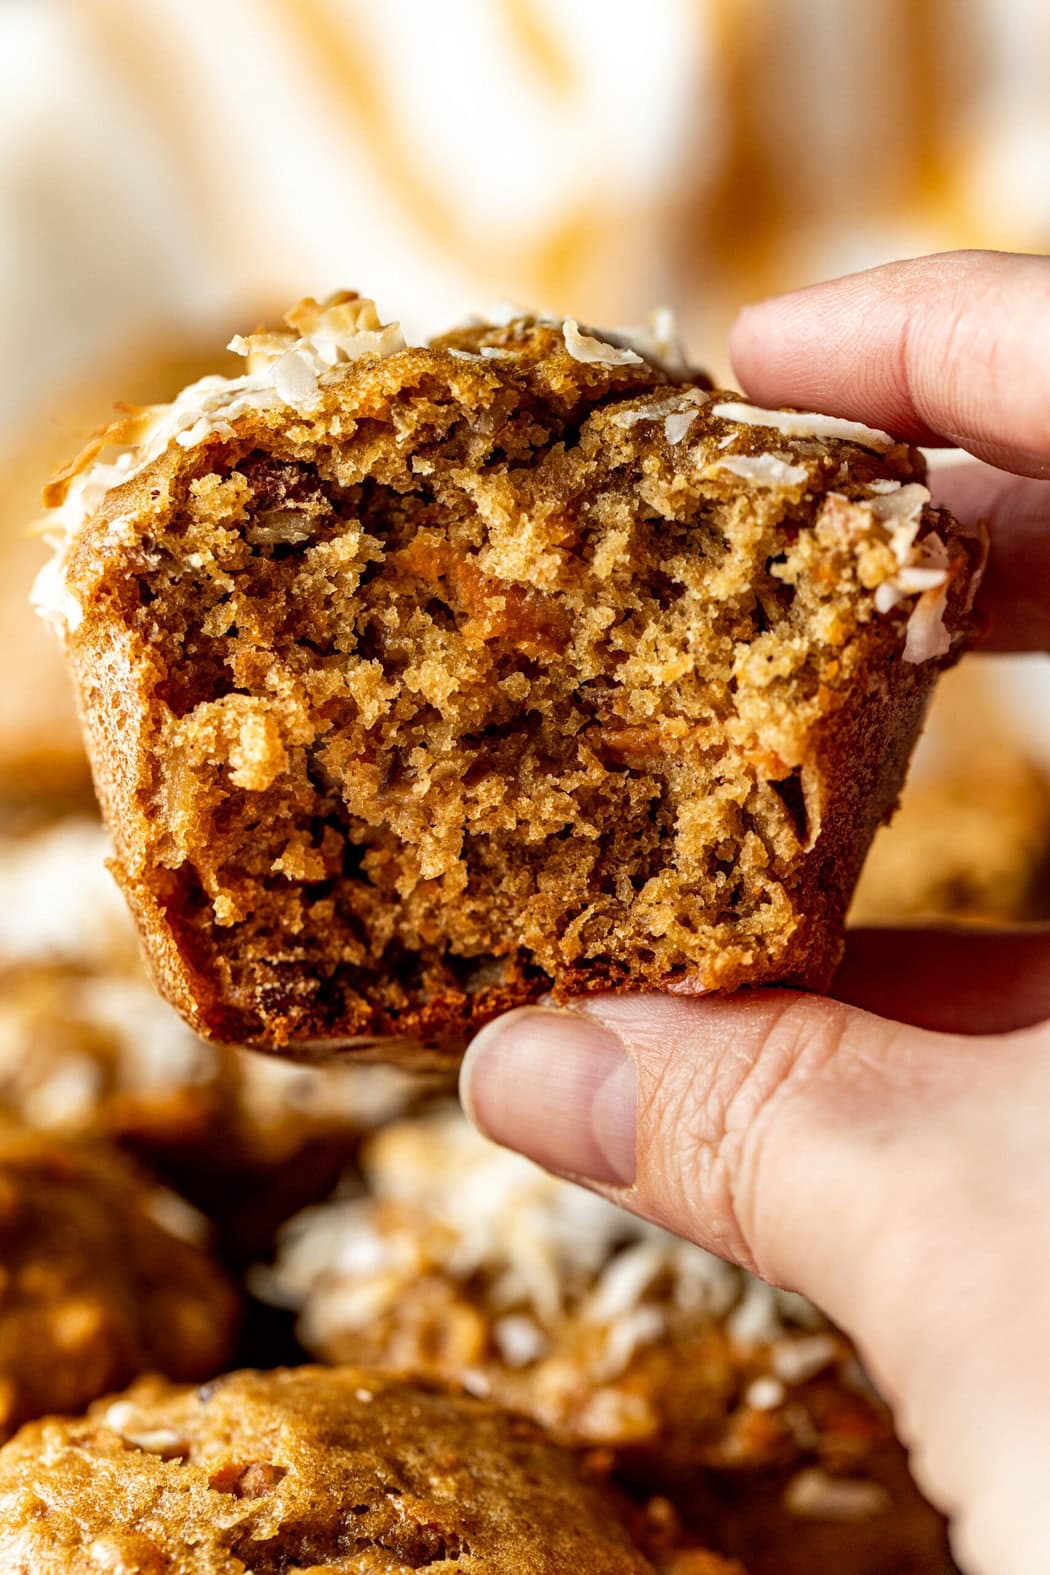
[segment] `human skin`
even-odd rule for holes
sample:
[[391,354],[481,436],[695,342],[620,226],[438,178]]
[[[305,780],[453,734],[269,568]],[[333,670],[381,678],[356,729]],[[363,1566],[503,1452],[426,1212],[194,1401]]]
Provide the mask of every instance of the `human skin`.
[[[1043,1356],[1050,1320],[1050,933],[997,934],[854,932],[831,1000],[779,990],[700,1000],[658,995],[591,998],[568,1010],[526,1008],[490,1024],[471,1045],[460,1083],[466,1109],[487,1134],[778,1284],[806,1293],[851,1334],[892,1405],[919,1483],[951,1519],[954,1551],[966,1575],[1035,1575],[1049,1567],[1045,1479],[1050,1458],[1050,1364]],[[749,307],[735,323],[730,346],[739,380],[758,403],[827,411],[888,429],[917,443],[960,445],[982,461],[933,471],[935,498],[965,519],[988,518],[993,546],[980,601],[990,650],[1050,651],[1050,479],[1050,382],[1050,258],[969,252],[893,264]]]

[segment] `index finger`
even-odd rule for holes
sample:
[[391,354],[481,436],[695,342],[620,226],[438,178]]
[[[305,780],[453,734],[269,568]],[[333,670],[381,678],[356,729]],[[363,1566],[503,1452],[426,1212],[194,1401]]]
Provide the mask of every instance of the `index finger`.
[[730,347],[734,368],[748,395],[763,405],[790,405],[858,419],[916,443],[958,445],[1000,467],[1033,476],[1050,477],[1050,257],[975,251],[950,253],[893,263],[746,307],[731,330]]

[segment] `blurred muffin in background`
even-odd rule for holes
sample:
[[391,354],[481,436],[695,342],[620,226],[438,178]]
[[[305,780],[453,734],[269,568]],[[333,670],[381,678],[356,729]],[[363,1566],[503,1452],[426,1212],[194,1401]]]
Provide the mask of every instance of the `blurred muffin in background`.
[[231,1359],[240,1298],[206,1249],[204,1221],[122,1155],[104,1145],[34,1133],[3,1120],[0,1131],[0,1439],[26,1420],[51,1412],[75,1410],[146,1370],[188,1381],[210,1377]]
[[849,918],[854,925],[937,921],[1006,924],[1050,919],[1050,776],[1027,752],[1018,730],[1005,717],[977,662],[968,662],[942,679],[897,812],[889,826],[878,833],[861,877]]
[[782,1292],[486,1141],[450,1106],[387,1127],[368,1142],[361,1158],[365,1184],[293,1218],[280,1234],[275,1261],[249,1280],[256,1294],[299,1311],[298,1337],[310,1354],[337,1365],[349,1361],[462,1382],[470,1391],[529,1415],[572,1446],[609,1455],[621,1477],[643,1493],[666,1493],[683,1512],[711,1502],[696,1524],[711,1528],[724,1516],[729,1540],[720,1550],[745,1558],[745,1533],[761,1551],[759,1533],[734,1506],[755,1491],[763,1505],[766,1552],[784,1542],[805,1541],[810,1524],[834,1523],[843,1571],[897,1567],[850,1562],[866,1548],[885,1551],[910,1517],[909,1547],[942,1548],[941,1522],[910,1486],[888,1412],[868,1386],[851,1344],[802,1298]]

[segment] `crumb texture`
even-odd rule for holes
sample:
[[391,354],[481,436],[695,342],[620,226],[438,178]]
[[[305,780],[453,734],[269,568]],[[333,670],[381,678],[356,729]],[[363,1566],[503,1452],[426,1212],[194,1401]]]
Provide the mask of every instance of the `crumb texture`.
[[270,1044],[395,1036],[449,1049],[495,1010],[539,995],[642,985],[706,990],[774,980],[823,985],[838,956],[842,916],[869,838],[894,803],[929,686],[964,624],[976,547],[930,506],[918,453],[856,424],[758,410],[572,325],[522,319],[406,349],[374,321],[339,343],[319,330],[325,313],[309,318],[311,338],[265,334],[240,343],[255,370],[240,384],[190,397],[126,435],[123,458],[96,444],[89,468],[70,482],[84,515],[64,547],[61,605],[99,785],[117,844],[119,871],[165,990],[204,1033]]
[[81,1421],[53,1420],[27,1428],[0,1453],[0,1565],[46,1575],[113,1570],[148,1575],[279,1575],[294,1571],[351,1575],[566,1575],[652,1575],[653,1566],[636,1549],[613,1498],[533,1426],[468,1397],[383,1377],[365,1370],[303,1368],[232,1374],[194,1391],[145,1380],[126,1394],[100,1403]]

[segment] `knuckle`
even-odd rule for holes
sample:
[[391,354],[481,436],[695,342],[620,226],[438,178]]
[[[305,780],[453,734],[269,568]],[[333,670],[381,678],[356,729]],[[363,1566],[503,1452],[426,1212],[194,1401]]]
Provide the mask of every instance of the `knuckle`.
[[810,998],[768,996],[719,1008],[722,1031],[707,1035],[700,1054],[685,1050],[647,1060],[639,1099],[640,1165],[638,1187],[648,1209],[713,1251],[755,1269],[761,1256],[756,1224],[765,1155],[778,1125],[777,1113],[787,1093],[833,1055],[843,1033],[844,1007]]
[[719,1156],[725,1173],[735,1226],[759,1272],[776,1258],[777,1221],[784,1195],[785,1152],[805,1141],[804,1130],[812,1121],[814,1092],[829,1064],[837,1059],[846,1038],[852,1014],[835,1003],[810,999],[795,999],[784,1004],[770,1023],[766,1033],[746,1067],[727,1109]]

